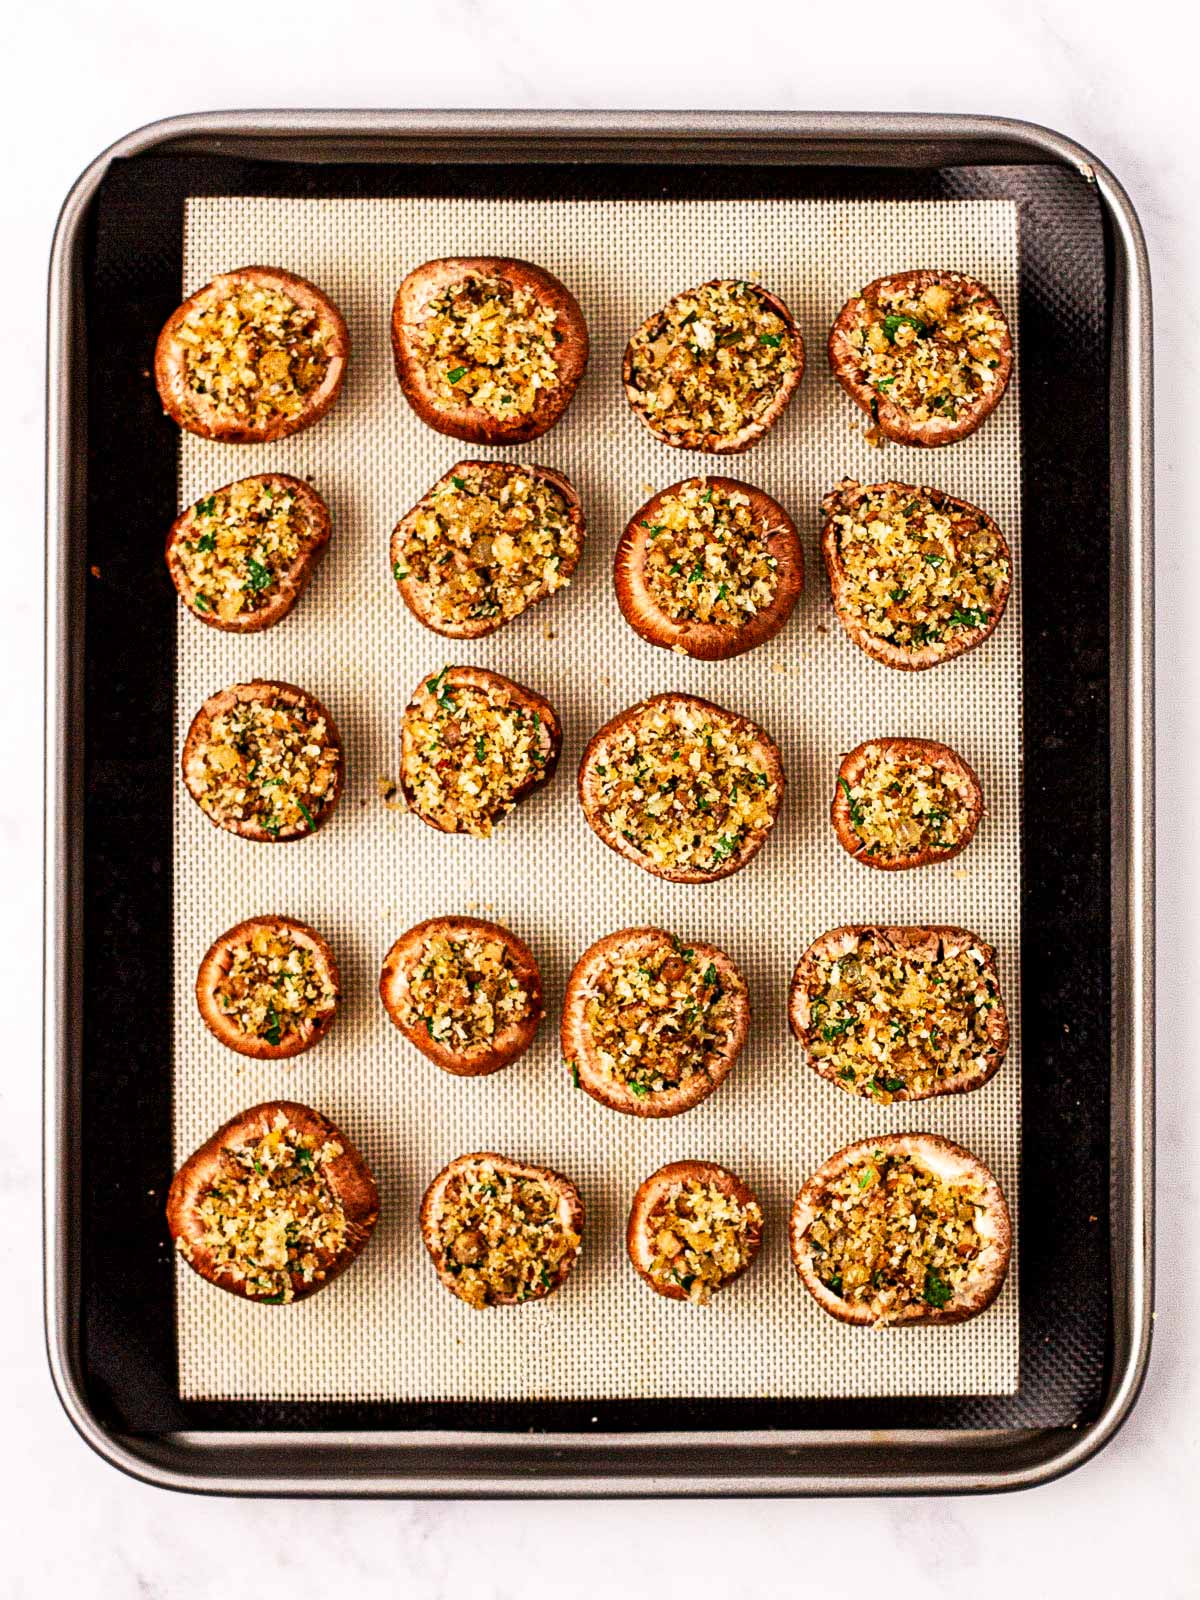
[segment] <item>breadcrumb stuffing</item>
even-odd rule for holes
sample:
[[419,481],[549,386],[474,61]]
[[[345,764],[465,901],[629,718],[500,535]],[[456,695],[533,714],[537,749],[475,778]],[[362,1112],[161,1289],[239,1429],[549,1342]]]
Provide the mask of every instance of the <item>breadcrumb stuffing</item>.
[[223,1016],[247,1037],[264,1040],[273,1047],[288,1043],[296,1034],[309,1031],[335,1008],[337,996],[329,974],[309,943],[298,940],[287,926],[274,927],[260,926],[249,929],[229,951],[229,967],[214,988],[213,996]]
[[180,1234],[176,1247],[191,1260],[198,1245],[207,1253],[212,1274],[243,1286],[248,1297],[279,1303],[292,1302],[299,1286],[322,1282],[346,1245],[348,1219],[322,1168],[343,1153],[342,1146],[331,1140],[318,1147],[309,1135],[300,1134],[280,1112],[271,1130],[260,1139],[221,1151],[221,1171],[201,1196],[194,1212],[201,1231],[195,1242]]
[[431,935],[406,959],[401,971],[396,1003],[399,1020],[404,1027],[415,1030],[423,1028],[432,1041],[466,1056],[491,1049],[498,1034],[529,1019],[533,1009],[533,998],[518,975],[513,951],[505,941],[471,929]]
[[568,501],[556,485],[534,472],[504,463],[463,463],[437,484],[399,527],[393,549],[393,576],[398,584],[410,583],[422,589],[436,625],[458,629],[484,620],[496,627],[567,584],[580,552],[579,537]]
[[977,1227],[984,1194],[976,1183],[948,1183],[906,1155],[880,1149],[842,1174],[831,1185],[803,1239],[812,1251],[815,1274],[830,1292],[853,1306],[870,1306],[874,1321],[884,1323],[913,1308],[943,1309],[964,1287],[984,1244]]
[[418,334],[427,378],[437,397],[445,404],[476,407],[503,421],[534,411],[541,391],[557,387],[560,381],[557,346],[563,339],[555,309],[543,302],[529,286],[515,286],[502,277],[471,272],[430,298]]
[[990,1021],[1000,998],[991,963],[979,944],[948,951],[938,939],[909,944],[890,942],[874,930],[864,930],[850,949],[818,953],[805,984],[807,1023],[805,1042],[809,1055],[847,1091],[888,1104],[900,1091],[914,1098],[934,1093],[941,1083],[987,1069],[994,1049]]
[[740,628],[772,604],[778,587],[777,561],[768,544],[772,530],[756,515],[748,495],[699,478],[689,480],[659,499],[651,519],[642,520],[646,536],[644,571],[646,585],[658,609],[673,620]]
[[925,758],[900,753],[893,747],[874,745],[868,748],[861,773],[854,779],[838,778],[847,802],[851,827],[868,854],[887,860],[902,860],[931,851],[936,855],[952,852],[969,832],[973,822],[970,787],[966,775]]
[[649,1274],[657,1284],[682,1288],[692,1303],[703,1305],[746,1266],[754,1253],[761,1233],[762,1213],[757,1201],[744,1202],[713,1181],[689,1176],[679,1188],[671,1190],[653,1210],[648,1220],[653,1245]]
[[186,314],[174,332],[183,349],[184,381],[188,392],[203,399],[218,422],[258,429],[301,415],[324,380],[330,364],[330,329],[316,309],[300,305],[280,287],[240,278],[231,286],[202,297]]
[[543,1178],[521,1174],[485,1158],[471,1163],[448,1179],[433,1227],[435,1249],[453,1279],[454,1292],[475,1310],[500,1302],[540,1298],[553,1288],[580,1250],[580,1236],[571,1225],[572,1211],[567,1198]]
[[722,280],[677,295],[633,335],[630,345],[629,383],[635,395],[634,405],[656,432],[670,434],[701,433],[710,448],[717,448],[766,414],[799,362],[796,338],[789,326],[756,286],[740,280]]
[[200,614],[230,622],[259,611],[277,597],[281,580],[303,552],[313,549],[316,530],[307,511],[291,488],[261,477],[243,479],[198,501],[191,509],[174,543],[174,551],[188,584],[187,603]]
[[695,951],[666,936],[656,946],[613,950],[589,978],[584,1018],[596,1060],[605,1074],[640,1098],[678,1088],[698,1075],[709,1076],[727,1053],[737,1029],[737,1000],[745,994],[736,980],[722,977],[713,961],[698,959]]
[[856,304],[849,342],[857,357],[857,377],[915,423],[925,423],[936,417],[953,419],[988,396],[994,386],[1008,334],[1007,325],[993,298],[979,286],[954,274],[945,274],[919,291],[902,279],[885,279],[864,289]]
[[715,872],[744,851],[749,841],[772,827],[782,795],[770,772],[760,734],[720,708],[667,699],[649,702],[594,750],[590,765],[595,778],[599,814],[609,827],[657,868]]
[[865,489],[848,479],[829,501],[841,578],[835,588],[835,602],[844,619],[859,624],[870,636],[907,652],[932,652],[943,659],[958,653],[991,622],[1006,595],[1010,579],[1010,562],[1004,542],[984,514],[931,490],[893,483]]
[[550,730],[536,710],[529,710],[501,680],[484,688],[456,680],[448,667],[425,682],[404,714],[405,736],[401,778],[412,807],[448,831],[487,837],[530,784],[544,781],[553,744]]

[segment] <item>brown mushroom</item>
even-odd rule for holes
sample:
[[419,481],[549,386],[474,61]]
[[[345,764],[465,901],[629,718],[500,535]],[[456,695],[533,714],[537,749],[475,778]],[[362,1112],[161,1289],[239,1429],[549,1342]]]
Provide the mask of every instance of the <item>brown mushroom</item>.
[[959,927],[854,925],[831,930],[813,942],[797,964],[789,993],[789,1023],[813,1070],[845,1091],[884,1103],[910,1101],[972,1090],[989,1081],[1004,1060],[1010,1038],[993,948]]
[[223,1125],[184,1162],[171,1183],[166,1213],[169,1230],[178,1252],[201,1277],[225,1290],[259,1302],[288,1303],[315,1294],[354,1261],[367,1243],[379,1215],[379,1196],[373,1177],[355,1146],[327,1117],[298,1102],[274,1100],[247,1109]]
[[574,1183],[554,1170],[485,1152],[462,1155],[437,1174],[425,1193],[420,1214],[422,1237],[440,1279],[450,1291],[476,1309],[541,1299],[562,1285],[579,1255],[584,1221],[584,1206]]
[[529,948],[509,928],[469,916],[431,918],[406,931],[390,948],[379,981],[380,996],[391,1020],[419,1051],[443,1070],[461,1076],[486,1076],[510,1064],[530,1047],[544,1014],[542,984],[538,966]]
[[334,1020],[340,996],[340,976],[331,947],[312,927],[284,916],[261,916],[242,921],[218,937],[203,958],[196,981],[196,998],[203,1022],[221,1043],[242,1055],[262,1060],[291,1058],[320,1042]]
[[[794,1203],[790,1225],[790,1250],[802,1283],[825,1312],[848,1324],[902,1326],[957,1323],[981,1313],[994,1301],[1006,1277],[1011,1251],[1011,1223],[1004,1196],[994,1176],[977,1156],[946,1139],[929,1133],[892,1133],[858,1141],[833,1155],[807,1180]],[[958,1235],[957,1259],[947,1267],[940,1258],[949,1254],[948,1229],[939,1212],[953,1205],[948,1227]],[[837,1228],[832,1230],[825,1220],[830,1204],[837,1204]],[[847,1284],[842,1259],[854,1272],[855,1283]],[[904,1191],[916,1186],[917,1201],[908,1204]],[[928,1179],[926,1197],[920,1195],[922,1176]]]
[[532,263],[500,257],[464,257],[428,261],[407,274],[394,299],[391,333],[396,372],[406,398],[421,420],[436,431],[476,444],[511,445],[537,438],[558,422],[573,396],[588,363],[588,332],[577,300],[557,278]]
[[1010,328],[995,297],[976,279],[958,272],[922,270],[897,273],[875,280],[846,302],[830,332],[828,350],[832,373],[885,437],[908,445],[937,446],[953,443],[976,431],[1001,400],[1011,375],[1013,354]]
[[891,481],[864,486],[848,478],[822,500],[826,518],[820,543],[837,618],[853,642],[869,656],[891,667],[913,671],[935,666],[977,647],[993,633],[1004,612],[1011,586],[1012,562],[1008,544],[992,518],[975,506],[934,489]]
[[650,316],[632,336],[624,356],[623,378],[626,394],[635,415],[660,441],[671,446],[710,453],[739,453],[759,441],[781,416],[802,378],[805,360],[803,340],[789,310],[778,297],[760,286],[740,280],[717,279],[678,294]]
[[687,479],[658,492],[633,515],[617,548],[614,572],[618,602],[627,621],[646,642],[709,661],[737,656],[774,637],[785,624],[803,587],[803,551],[794,524],[779,504],[761,490],[727,477]]
[[751,1266],[761,1243],[763,1220],[758,1198],[744,1179],[711,1161],[683,1160],[666,1164],[642,1182],[635,1193],[626,1229],[627,1255],[640,1276],[660,1296],[704,1305],[712,1294],[727,1288]]
[[445,832],[465,832],[485,837],[520,802],[554,775],[561,747],[561,727],[556,712],[544,698],[497,673],[480,668],[449,666],[421,681],[402,717],[401,789],[408,805],[424,823]]
[[595,942],[577,962],[568,981],[561,1020],[561,1047],[574,1082],[594,1099],[616,1111],[640,1117],[665,1117],[680,1114],[709,1096],[720,1085],[741,1052],[748,1033],[750,1010],[747,984],[734,962],[718,948],[698,942],[686,947],[674,935],[654,926],[617,931]]
[[886,738],[866,741],[847,754],[841,762],[830,815],[839,843],[861,863],[882,870],[904,870],[951,859],[971,843],[984,809],[980,782],[970,765],[950,747],[928,739]]
[[257,842],[288,842],[312,834],[330,818],[340,795],[344,764],[338,731],[329,713],[317,698],[293,685],[275,680],[254,680],[219,692],[204,702],[191,723],[182,752],[182,776],[189,792],[214,825]]
[[302,480],[285,474],[269,473],[239,480],[215,490],[184,511],[171,526],[166,545],[166,562],[180,599],[200,621],[220,631],[246,633],[262,631],[281,621],[297,603],[325,551],[330,534],[330,511],[319,493]]
[[488,635],[568,583],[581,557],[586,530],[577,492],[565,477],[548,467],[501,462],[465,460],[452,467],[401,520],[393,532],[390,553],[393,576],[403,600],[422,624],[445,637],[476,638]]
[[[629,708],[608,722],[589,740],[579,769],[578,794],[587,821],[605,845],[652,874],[677,883],[713,882],[743,868],[761,848],[777,817],[786,785],[779,750],[763,728],[700,697],[676,693],[658,695]],[[652,813],[644,803],[651,796],[668,795],[666,804]]]
[[154,377],[164,409],[178,425],[202,437],[229,443],[260,443],[278,440],[312,425],[325,414],[342,388],[350,343],[343,317],[328,297],[307,280],[278,268],[248,266],[216,277],[179,306],[161,330],[155,350]]

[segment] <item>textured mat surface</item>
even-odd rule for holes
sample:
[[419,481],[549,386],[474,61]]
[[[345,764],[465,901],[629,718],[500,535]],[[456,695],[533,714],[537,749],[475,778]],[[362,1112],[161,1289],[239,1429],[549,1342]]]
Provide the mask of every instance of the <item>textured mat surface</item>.
[[[276,1094],[303,1099],[332,1115],[361,1146],[381,1183],[385,1215],[368,1253],[329,1293],[283,1312],[237,1302],[180,1271],[177,1304],[180,1392],[186,1398],[463,1400],[1004,1394],[1016,1389],[1019,1354],[1016,1272],[992,1311],[962,1328],[864,1333],[826,1320],[800,1288],[786,1252],[786,1209],[807,1172],[846,1141],[884,1129],[925,1127],[962,1141],[990,1163],[1016,1207],[1019,1115],[1020,418],[1015,390],[976,438],[934,453],[866,445],[861,416],[828,375],[823,339],[844,298],[872,276],[929,261],[980,275],[1017,321],[1017,209],[1008,200],[645,202],[203,198],[187,203],[183,287],[247,260],[275,262],[315,279],[343,308],[355,347],[345,393],[317,428],[276,446],[231,449],[183,438],[181,503],[237,476],[271,467],[311,475],[334,511],[332,551],[294,615],[267,635],[228,638],[179,614],[176,696],[179,735],[208,693],[254,675],[290,678],[326,700],[345,738],[349,784],[337,817],[314,839],[279,849],[252,846],[214,830],[185,796],[176,795],[174,1129],[180,1158],[235,1110]],[[579,297],[594,340],[589,374],[562,424],[534,445],[497,454],[554,465],[579,486],[589,524],[589,545],[571,588],[485,641],[456,647],[421,628],[398,599],[387,568],[392,524],[455,459],[478,452],[425,429],[399,395],[386,342],[390,300],[403,273],[427,256],[473,252],[522,254],[557,272]],[[996,946],[1015,1036],[1006,1068],[979,1093],[908,1107],[859,1104],[810,1073],[785,1024],[786,983],[809,940],[839,922],[877,920],[960,922]],[[661,884],[606,851],[585,826],[574,797],[573,772],[589,733],[642,694],[677,688],[704,695],[762,722],[782,747],[790,787],[779,826],[755,862],[729,880],[696,888]],[[819,496],[843,475],[928,481],[992,511],[1015,547],[1017,580],[1005,621],[981,651],[925,674],[896,674],[860,655],[835,623],[816,546]],[[574,1093],[556,1047],[557,1006],[573,960],[601,933],[647,921],[723,946],[746,972],[755,1009],[750,1044],[728,1081],[708,1102],[679,1118],[643,1126]],[[778,639],[733,663],[696,664],[644,645],[623,623],[611,587],[611,554],[627,516],[655,489],[706,466],[758,483],[790,510],[805,542],[807,591]],[[724,463],[659,447],[628,412],[617,378],[627,333],[672,292],[717,274],[758,276],[793,308],[808,345],[809,369],[794,404],[764,444]],[[492,666],[549,696],[567,728],[558,777],[486,842],[444,837],[379,805],[376,779],[396,771],[399,712],[419,678],[449,660]],[[533,1051],[493,1079],[454,1081],[415,1053],[387,1021],[374,990],[383,955],[399,931],[438,911],[474,911],[511,924],[534,948],[547,981],[549,1015]],[[577,1180],[590,1213],[583,1256],[567,1288],[541,1305],[475,1315],[438,1286],[417,1235],[416,1211],[425,1183],[451,1157],[481,1147],[556,1165]],[[345,1009],[326,1042],[291,1066],[244,1063],[205,1034],[190,990],[210,938],[239,918],[272,910],[308,919],[334,943],[346,984]],[[864,737],[892,732],[945,739],[980,772],[989,811],[974,844],[954,862],[912,873],[875,874],[838,847],[826,817],[839,754]],[[753,1272],[702,1312],[657,1300],[633,1274],[622,1249],[623,1221],[636,1183],[664,1161],[690,1155],[715,1157],[751,1181],[766,1207],[767,1237]]]

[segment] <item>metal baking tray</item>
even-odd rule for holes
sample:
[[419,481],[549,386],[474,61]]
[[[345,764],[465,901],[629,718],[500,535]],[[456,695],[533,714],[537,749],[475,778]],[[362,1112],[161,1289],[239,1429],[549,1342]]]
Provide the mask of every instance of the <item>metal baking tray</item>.
[[[1153,909],[1151,331],[1148,262],[1139,222],[1119,182],[1085,149],[1025,122],[968,117],[751,113],[247,112],[183,116],[133,133],[94,160],[65,201],[51,260],[48,325],[45,1120],[46,1327],[51,1372],[69,1418],[97,1453],[136,1477],[162,1486],[217,1493],[367,1496],[961,1493],[1047,1482],[1086,1460],[1112,1438],[1136,1400],[1149,1356],[1152,1297]],[[176,439],[155,401],[146,369],[154,332],[178,299],[184,197],[197,193],[727,197],[748,195],[1009,196],[1020,208],[1025,593],[1022,916],[1023,1089],[1021,1379],[1016,1396],[929,1400],[783,1400],[472,1404],[180,1402],[175,1381],[172,1267],[161,1211],[170,1171],[170,852],[175,595],[160,573],[161,531],[174,515]]]

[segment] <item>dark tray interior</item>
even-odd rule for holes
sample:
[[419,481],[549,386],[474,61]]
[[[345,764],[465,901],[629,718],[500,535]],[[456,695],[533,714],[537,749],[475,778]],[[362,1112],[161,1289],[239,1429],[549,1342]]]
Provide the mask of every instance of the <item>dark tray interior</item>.
[[[1088,1422],[1099,1413],[1112,1355],[1109,1243],[1110,876],[1109,671],[1109,242],[1095,189],[1075,172],[1055,167],[963,167],[923,170],[757,166],[298,164],[207,155],[149,155],[113,164],[90,215],[84,278],[88,380],[86,669],[83,713],[85,766],[82,1135],[82,1374],[95,1416],[116,1431],[145,1434],[210,1429],[443,1429],[609,1432],[736,1428],[1008,1428]],[[172,1170],[170,1100],[172,739],[176,602],[160,554],[175,508],[177,433],[161,412],[150,374],[154,337],[180,296],[184,197],[208,194],[601,197],[1013,197],[1021,208],[1020,286],[1025,704],[1022,894],[1023,1156],[1020,1203],[1021,1378],[1016,1396],[926,1400],[753,1400],[489,1404],[180,1402],[176,1385],[172,1256],[161,1211]]]

